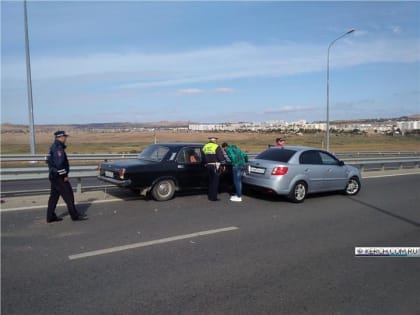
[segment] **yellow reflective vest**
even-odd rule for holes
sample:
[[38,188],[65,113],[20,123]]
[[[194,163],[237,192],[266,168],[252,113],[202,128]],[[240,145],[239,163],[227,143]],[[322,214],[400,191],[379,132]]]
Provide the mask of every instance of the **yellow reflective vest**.
[[202,150],[205,156],[205,159],[206,163],[225,162],[225,160],[221,147],[217,144],[213,142],[209,142],[203,146]]
[[205,144],[202,149],[205,155],[210,154],[216,154],[216,149],[217,151],[218,144],[212,142],[208,142],[210,143]]

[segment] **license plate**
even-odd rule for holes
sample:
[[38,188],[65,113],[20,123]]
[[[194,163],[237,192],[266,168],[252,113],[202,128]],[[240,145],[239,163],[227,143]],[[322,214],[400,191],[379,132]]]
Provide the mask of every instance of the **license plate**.
[[250,172],[254,173],[263,174],[265,173],[265,169],[263,168],[259,168],[251,166],[250,168]]
[[105,171],[105,175],[106,177],[110,177],[113,178],[114,177],[114,173],[110,171]]

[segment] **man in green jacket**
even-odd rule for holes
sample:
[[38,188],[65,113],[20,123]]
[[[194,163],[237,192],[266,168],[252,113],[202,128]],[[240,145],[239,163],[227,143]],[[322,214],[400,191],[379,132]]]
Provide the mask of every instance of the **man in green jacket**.
[[236,195],[231,196],[230,200],[236,202],[242,202],[241,194],[242,196],[242,172],[245,165],[248,161],[248,155],[240,149],[235,145],[229,145],[226,142],[221,145],[227,155],[231,161],[232,165],[233,180],[235,187],[236,191]]

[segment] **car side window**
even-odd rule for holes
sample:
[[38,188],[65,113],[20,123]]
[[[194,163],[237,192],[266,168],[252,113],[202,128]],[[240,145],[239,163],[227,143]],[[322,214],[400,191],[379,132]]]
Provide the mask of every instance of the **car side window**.
[[201,163],[202,160],[200,148],[184,148],[179,151],[177,159],[177,162],[180,163],[192,164]]
[[139,154],[138,158],[140,159],[152,161],[156,162],[160,162],[163,160],[170,150],[169,148],[164,146],[158,145],[151,145],[145,149]]
[[339,161],[334,157],[331,155],[324,152],[319,152],[322,162],[323,165],[339,165]]
[[299,158],[299,163],[302,164],[308,164],[317,165],[322,164],[322,161],[318,151],[310,150],[302,153]]

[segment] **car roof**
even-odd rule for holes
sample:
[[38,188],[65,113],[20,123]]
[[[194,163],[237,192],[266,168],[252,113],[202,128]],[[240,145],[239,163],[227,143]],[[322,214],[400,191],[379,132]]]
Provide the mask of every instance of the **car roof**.
[[190,146],[202,147],[205,144],[199,143],[181,142],[167,142],[163,143],[157,143],[152,145],[158,145],[165,146],[171,148],[176,148]]
[[297,151],[315,150],[319,150],[323,151],[323,149],[316,148],[307,146],[273,146],[268,149],[277,149],[275,150],[287,149]]

